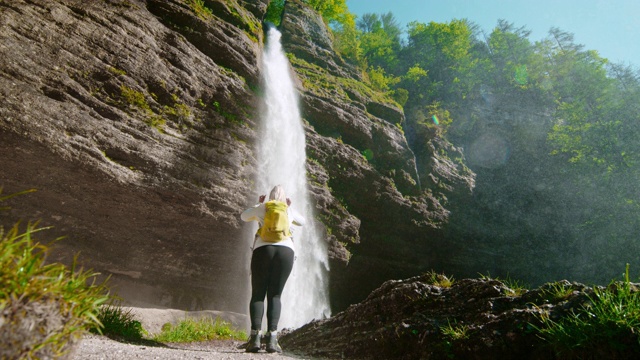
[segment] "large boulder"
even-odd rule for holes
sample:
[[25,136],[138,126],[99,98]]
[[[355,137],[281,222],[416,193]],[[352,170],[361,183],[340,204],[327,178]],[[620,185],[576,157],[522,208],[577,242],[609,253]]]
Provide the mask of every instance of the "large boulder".
[[[535,360],[581,358],[586,354],[579,350],[574,353],[557,354],[535,329],[545,327],[543,316],[558,321],[589,305],[594,295],[594,288],[566,280],[546,284],[530,291],[515,289],[496,279],[463,279],[445,287],[450,280],[440,274],[431,273],[403,280],[393,280],[386,282],[361,302],[328,319],[314,321],[281,337],[280,342],[285,349],[299,355],[330,359],[527,359]],[[600,358],[605,357],[628,359],[637,357],[639,346],[633,340],[638,336],[630,333],[628,339],[616,338],[629,346],[617,347],[612,343],[603,342],[595,351],[588,353],[588,357]]]

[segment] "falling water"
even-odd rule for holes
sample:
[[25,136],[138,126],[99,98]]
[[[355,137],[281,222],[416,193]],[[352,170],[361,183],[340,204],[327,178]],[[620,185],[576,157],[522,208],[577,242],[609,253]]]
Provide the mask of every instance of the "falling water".
[[292,201],[291,206],[306,218],[306,226],[295,229],[294,236],[296,259],[291,275],[285,287],[282,299],[283,305],[279,328],[297,328],[314,319],[318,319],[330,315],[327,280],[328,266],[326,245],[314,223],[314,214],[307,188],[306,170],[305,135],[299,110],[297,94],[291,76],[289,63],[282,49],[280,41],[281,33],[271,26],[267,35],[267,44],[263,58],[263,68],[265,87],[265,107],[258,151],[258,160],[259,164],[257,186],[261,194],[268,194],[273,186],[279,184],[283,186],[288,197]]

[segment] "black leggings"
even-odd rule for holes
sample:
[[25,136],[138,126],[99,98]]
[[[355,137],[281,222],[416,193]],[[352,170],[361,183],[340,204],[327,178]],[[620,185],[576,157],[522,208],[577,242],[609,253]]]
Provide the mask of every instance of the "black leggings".
[[250,304],[251,330],[260,330],[262,325],[262,319],[264,312],[264,302],[266,294],[268,304],[267,313],[268,331],[277,331],[278,323],[281,312],[281,295],[286,282],[292,270],[294,259],[294,252],[291,248],[284,246],[268,245],[257,248],[253,252],[251,263],[252,294]]

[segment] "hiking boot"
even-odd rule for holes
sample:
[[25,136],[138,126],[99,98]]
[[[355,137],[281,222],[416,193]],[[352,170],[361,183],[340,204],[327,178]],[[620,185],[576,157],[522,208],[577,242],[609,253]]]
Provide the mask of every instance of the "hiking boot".
[[266,350],[269,353],[282,353],[282,349],[278,343],[277,338],[277,331],[271,331],[270,333],[269,331],[269,335],[267,343]]
[[247,342],[246,352],[250,352],[255,353],[259,351],[261,347],[261,337],[260,330],[251,330],[250,337],[248,343]]

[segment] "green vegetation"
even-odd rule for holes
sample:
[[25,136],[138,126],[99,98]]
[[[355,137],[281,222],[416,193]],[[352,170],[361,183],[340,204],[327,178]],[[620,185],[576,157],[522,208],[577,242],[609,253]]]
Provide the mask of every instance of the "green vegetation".
[[349,93],[356,93],[380,103],[394,105],[400,107],[394,99],[392,92],[378,91],[365,83],[351,78],[336,77],[317,65],[309,63],[303,59],[298,58],[294,55],[288,52],[287,56],[289,60],[296,68],[305,88],[320,96],[333,97],[338,97],[344,99],[349,99]]
[[506,291],[506,296],[520,296],[529,291],[529,286],[525,284],[521,280],[517,280],[508,276],[504,279],[500,280],[510,289]]
[[237,126],[244,126],[245,122],[243,120],[239,119],[238,120],[238,116],[235,113],[229,112],[222,108],[219,102],[216,101],[212,104],[217,113],[218,112],[221,115],[229,122]]
[[458,325],[454,323],[453,326],[449,321],[446,326],[441,327],[440,330],[444,336],[452,340],[461,340],[469,338],[469,327],[466,325]]
[[488,272],[487,275],[479,274],[481,279],[488,280],[494,280],[502,282],[505,285],[506,289],[504,289],[504,295],[513,297],[520,296],[529,291],[529,287],[519,280],[511,278],[508,274],[506,278],[502,279],[498,277],[492,277]]
[[151,112],[150,107],[146,100],[144,93],[131,88],[123,84],[120,88],[121,92],[121,96],[127,105],[135,107],[142,110],[146,112]]
[[426,277],[429,284],[445,288],[449,288],[454,284],[455,280],[453,277],[438,273],[432,270],[424,274]]
[[544,297],[551,301],[559,301],[566,300],[574,291],[571,285],[564,282],[553,282],[555,283],[546,284],[542,289],[542,293]]
[[[184,130],[192,125],[192,115],[191,108],[180,100],[178,95],[172,93],[173,106],[164,105],[158,115],[154,112],[148,102],[144,93],[131,88],[125,85],[121,85],[120,89],[121,103],[127,107],[139,110],[143,112],[145,116],[144,121],[147,125],[157,129],[158,131],[163,132],[167,122],[167,118],[173,121],[179,129]],[[234,120],[236,115],[224,113],[222,114]],[[151,97],[157,100],[157,97],[152,92]],[[199,102],[204,107],[201,98]]]
[[[22,231],[19,222],[6,231],[0,226],[0,309],[5,316],[0,331],[3,345],[0,349],[0,358],[57,358],[69,350],[69,341],[82,335],[85,330],[126,341],[143,341],[147,333],[131,311],[113,302],[106,304],[109,299],[108,282],[97,282],[96,278],[99,274],[77,268],[75,259],[70,269],[59,263],[44,263],[50,247],[35,241],[34,235],[45,230],[35,223],[26,225]],[[246,333],[233,329],[230,323],[217,319],[205,318],[197,320],[187,318],[175,326],[165,325],[161,334],[155,335],[154,340],[162,342],[187,342],[217,339],[246,339]],[[0,204],[12,197],[35,191],[31,190],[4,196],[0,187]],[[0,210],[8,210],[7,206],[1,206]]]
[[179,97],[175,94],[172,94],[172,98],[175,104],[172,107],[164,105],[162,114],[172,119],[177,123],[180,128],[184,128],[188,127],[191,123],[191,116],[192,116],[190,107],[181,102]]
[[145,115],[144,122],[148,125],[163,133],[166,120],[163,116],[155,114],[148,103],[144,93],[131,88],[123,84],[120,88],[121,91],[120,95],[123,101],[123,105],[134,109],[141,110]]
[[203,0],[186,0],[186,4],[191,8],[198,17],[204,20],[206,20],[210,19],[213,15],[212,10],[207,7],[206,6]]
[[[60,356],[69,350],[68,344],[71,339],[80,337],[86,328],[100,325],[97,315],[101,304],[108,300],[108,290],[105,283],[96,282],[97,273],[77,268],[75,258],[71,268],[59,263],[45,263],[45,259],[49,251],[49,247],[36,241],[34,236],[47,229],[39,227],[37,223],[30,223],[23,227],[18,223],[7,230],[0,226],[0,307],[4,316],[3,324],[0,328],[0,337],[3,342],[0,358],[50,358]],[[13,196],[2,196],[0,188],[0,203]]]
[[[600,348],[613,349],[621,354],[636,354],[640,349],[640,293],[629,281],[629,264],[627,264],[624,282],[612,282],[608,288],[593,288],[593,294],[583,306],[557,321],[550,318],[548,313],[542,316],[543,327],[536,327],[543,339],[547,340],[559,355],[580,357],[580,355],[589,355],[598,354]],[[607,353],[612,358],[616,358],[617,354]]]
[[346,3],[346,0],[301,0],[309,5],[320,14],[327,23],[332,24],[341,24],[347,22],[348,18],[354,16],[349,13]]
[[135,318],[130,309],[125,310],[124,308],[116,304],[102,305],[97,315],[100,324],[90,328],[91,333],[101,334],[113,338],[128,341],[141,341],[147,332],[143,328],[141,323],[137,320]]
[[145,123],[151,127],[155,128],[159,131],[164,133],[164,128],[166,124],[166,120],[162,116],[153,114],[149,114],[149,116],[145,119]]
[[126,72],[123,70],[110,66],[109,65],[108,70],[109,72],[117,76],[126,75]]
[[285,0],[270,0],[265,17],[264,21],[274,24],[275,26],[279,26],[281,22],[281,18],[284,7]]
[[160,342],[192,342],[222,339],[247,339],[247,333],[233,329],[230,323],[217,319],[206,317],[199,319],[187,318],[183,320],[176,325],[172,325],[168,323],[163,326],[160,334],[154,336],[153,340]]
[[[510,270],[522,272],[525,259],[550,259],[548,270],[553,271],[567,265],[551,253],[570,252],[577,248],[587,249],[588,265],[582,264],[586,278],[607,282],[617,262],[640,262],[640,246],[635,229],[640,225],[640,202],[637,197],[640,181],[640,128],[637,124],[640,111],[640,71],[634,67],[613,63],[574,41],[573,34],[552,27],[545,38],[532,40],[527,29],[501,19],[489,33],[482,32],[478,25],[466,19],[430,23],[412,22],[403,32],[392,14],[364,14],[357,19],[337,2],[326,2],[334,9],[326,13],[313,1],[307,1],[325,17],[334,35],[334,45],[344,59],[360,68],[364,82],[332,77],[322,70],[290,56],[306,88],[321,96],[348,99],[353,93],[379,101],[403,106],[406,118],[402,125],[419,166],[428,162],[422,151],[435,136],[441,137],[455,148],[465,146],[466,160],[451,152],[453,162],[464,171],[473,149],[469,145],[506,140],[504,160],[496,153],[497,164],[473,164],[473,171],[482,172],[487,167],[502,166],[507,158],[512,169],[524,169],[527,165],[518,162],[529,162],[530,169],[540,169],[537,177],[528,172],[513,171],[499,176],[504,191],[493,193],[478,186],[494,203],[504,203],[508,197],[513,206],[491,207],[491,214],[467,214],[480,224],[472,230],[480,242],[492,246],[496,244],[496,236],[485,229],[520,229],[502,233],[510,236],[500,241],[516,244],[513,256],[507,256]],[[562,230],[553,235],[542,227],[528,231],[530,224],[544,221],[540,203],[546,203],[545,218],[562,219]],[[497,137],[480,138],[487,129],[496,130]],[[524,186],[537,191],[521,191]],[[507,116],[516,121],[503,122]],[[517,223],[506,223],[510,217]],[[540,277],[529,281],[545,281]]]
[[[245,15],[246,12],[237,11],[240,6],[236,1],[226,1],[227,9],[229,13],[222,16],[231,21],[235,25],[244,30],[248,37],[253,41],[257,43],[258,41],[257,35],[260,30],[261,32],[260,22],[252,16]],[[186,5],[194,12],[197,17],[205,21],[212,20],[215,16],[212,9],[207,6],[207,2],[204,0],[185,0]],[[194,31],[188,25],[180,27],[183,31],[190,32]],[[228,15],[232,16],[233,20],[229,19]]]

